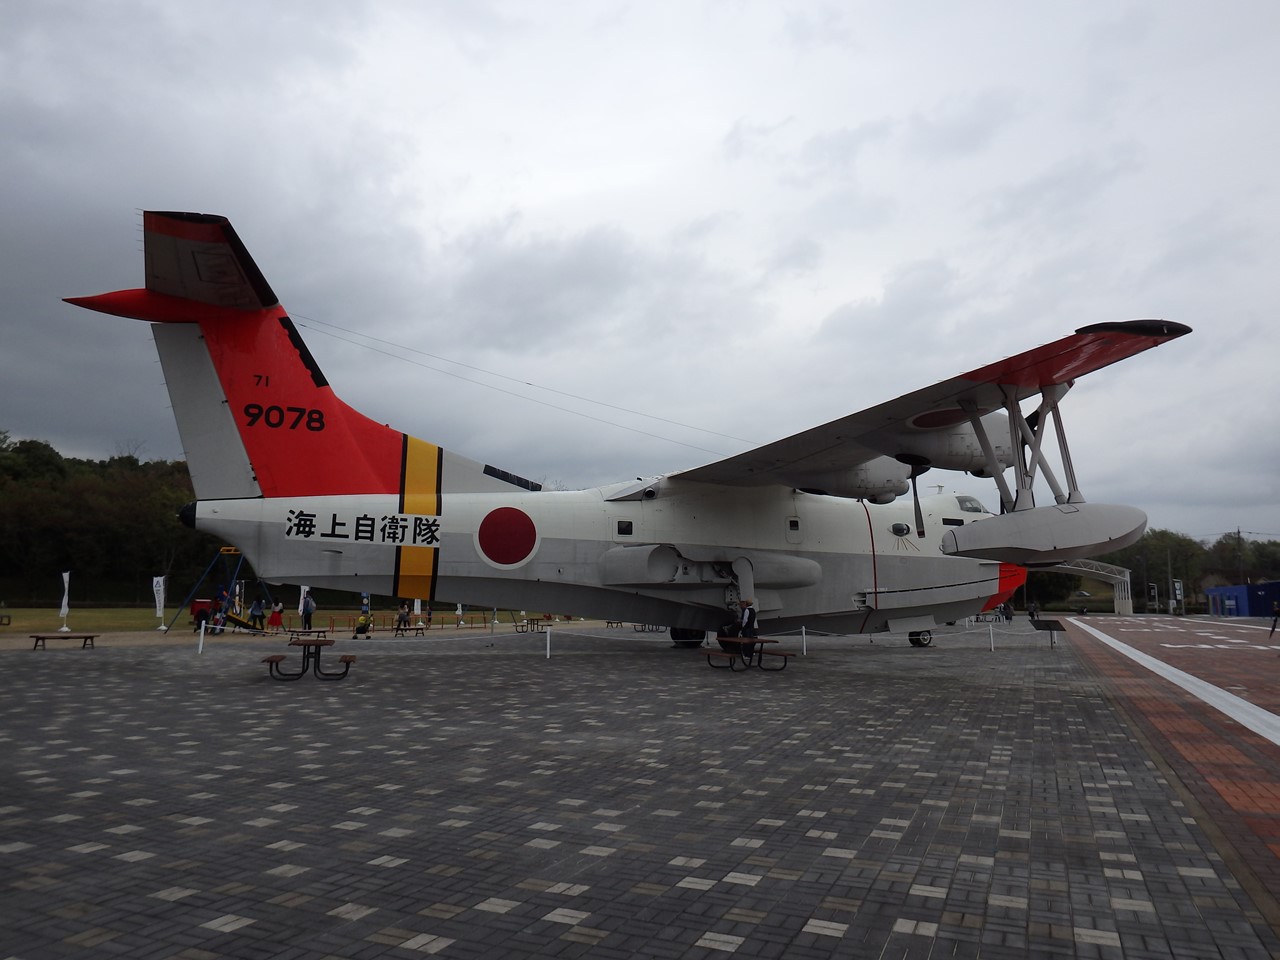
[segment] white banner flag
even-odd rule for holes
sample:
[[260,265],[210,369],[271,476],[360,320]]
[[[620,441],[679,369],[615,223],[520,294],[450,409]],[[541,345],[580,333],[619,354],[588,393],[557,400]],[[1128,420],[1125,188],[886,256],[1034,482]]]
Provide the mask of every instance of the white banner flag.
[[70,570],[62,573],[64,585],[64,592],[59,615],[64,619],[68,616],[69,610],[69,584]]
[[155,597],[155,609],[157,618],[164,618],[165,589],[166,576],[153,576],[153,590]]
[[297,613],[300,615],[304,613],[304,606],[305,600],[309,591],[309,587],[306,585],[300,585],[300,593]]

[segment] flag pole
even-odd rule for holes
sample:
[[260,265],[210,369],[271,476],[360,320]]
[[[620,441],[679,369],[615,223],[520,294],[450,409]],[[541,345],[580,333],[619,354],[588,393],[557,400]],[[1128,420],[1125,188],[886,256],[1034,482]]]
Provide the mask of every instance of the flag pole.
[[156,630],[163,632],[169,629],[164,622],[165,615],[164,610],[166,588],[166,576],[153,576],[153,589],[156,605],[156,615],[160,619],[160,623]]
[[69,612],[69,583],[70,571],[64,571],[62,575],[64,586],[64,590],[60,613],[63,623],[58,632],[69,632],[69,628],[66,622]]

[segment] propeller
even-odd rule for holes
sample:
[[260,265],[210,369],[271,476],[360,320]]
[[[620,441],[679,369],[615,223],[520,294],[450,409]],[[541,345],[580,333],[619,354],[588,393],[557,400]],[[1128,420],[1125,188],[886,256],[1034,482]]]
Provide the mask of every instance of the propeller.
[[930,469],[929,460],[919,454],[896,454],[895,459],[911,468],[909,476],[912,491],[917,537],[924,538],[925,534],[922,510],[918,493],[917,478]]

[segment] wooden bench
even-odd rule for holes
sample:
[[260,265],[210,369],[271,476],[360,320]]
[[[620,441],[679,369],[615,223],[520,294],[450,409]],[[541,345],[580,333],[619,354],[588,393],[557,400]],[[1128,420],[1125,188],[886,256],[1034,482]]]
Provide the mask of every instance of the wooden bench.
[[412,636],[425,637],[426,625],[411,626],[406,625],[394,627],[393,636],[409,636],[412,630]]
[[313,673],[319,680],[343,680],[348,674],[351,666],[357,662],[357,656],[348,654],[340,656],[338,660],[342,668],[340,672],[331,672],[321,669],[318,657],[313,661]]
[[274,679],[284,681],[300,679],[306,672],[305,668],[297,673],[287,673],[280,667],[287,658],[282,653],[265,657],[260,661],[268,666],[269,675]]
[[[732,670],[747,669],[747,664],[737,652],[718,650],[707,650],[705,653],[708,664],[714,668],[720,669],[727,668]],[[724,662],[718,664],[716,660]]]
[[46,641],[52,639],[82,640],[82,648],[95,648],[94,639],[101,634],[81,633],[57,632],[56,633],[28,635],[34,640],[33,649],[47,649]]
[[606,620],[606,628],[621,628],[623,622],[619,620]]

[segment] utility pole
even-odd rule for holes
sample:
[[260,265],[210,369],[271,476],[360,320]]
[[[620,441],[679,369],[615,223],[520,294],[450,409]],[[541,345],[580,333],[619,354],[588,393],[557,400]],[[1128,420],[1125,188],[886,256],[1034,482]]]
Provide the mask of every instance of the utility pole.
[[[1145,554],[1137,558],[1142,567],[1142,579],[1144,586],[1144,613],[1149,613],[1151,609],[1151,586],[1148,581],[1147,566]],[[1158,605],[1155,612],[1159,613]]]

